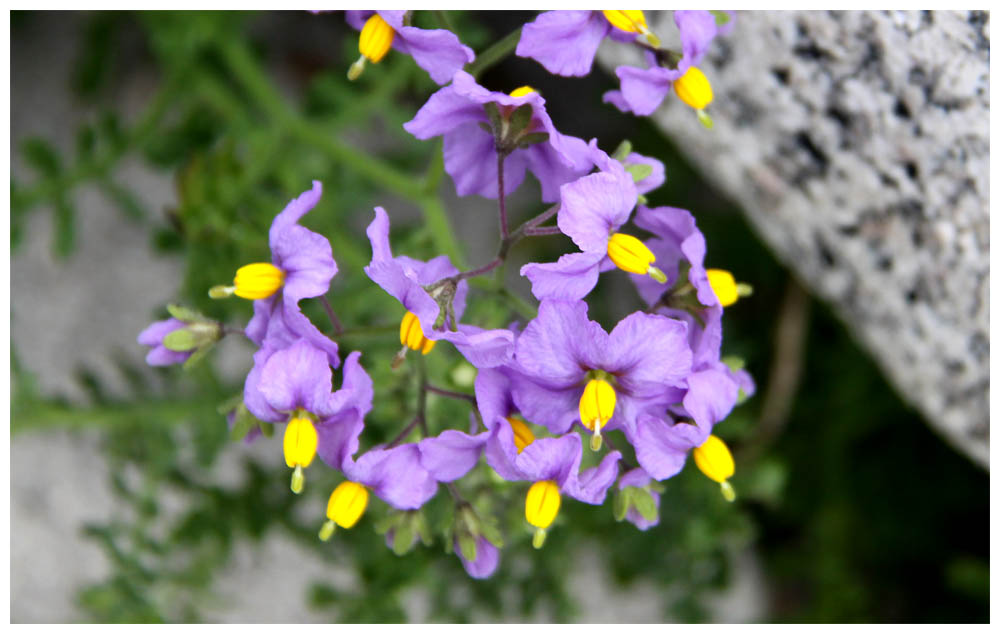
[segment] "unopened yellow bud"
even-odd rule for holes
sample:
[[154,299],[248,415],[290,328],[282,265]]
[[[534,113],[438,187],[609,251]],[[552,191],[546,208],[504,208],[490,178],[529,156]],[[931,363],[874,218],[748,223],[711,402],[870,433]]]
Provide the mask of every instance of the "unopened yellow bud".
[[533,483],[527,494],[525,506],[525,516],[528,523],[540,529],[546,529],[551,525],[558,513],[561,501],[558,485],[553,480],[546,480]]
[[581,397],[579,405],[580,422],[594,433],[591,439],[591,449],[595,451],[599,450],[601,446],[601,429],[613,416],[616,404],[616,393],[611,384],[604,380],[595,378],[588,382]]
[[518,454],[522,452],[524,448],[532,443],[536,439],[530,428],[522,421],[513,417],[508,417],[506,420],[511,424],[514,436],[514,441]]
[[283,271],[270,263],[252,263],[239,268],[236,273],[234,280],[234,287],[233,294],[239,297],[254,300],[269,298],[282,287],[285,275]]
[[722,493],[726,500],[732,502],[735,498],[735,492],[728,479],[734,475],[735,465],[731,452],[722,440],[712,434],[702,445],[693,450],[693,455],[697,466],[706,476],[720,484]]
[[283,443],[285,459],[288,467],[293,468],[300,466],[304,468],[309,466],[315,456],[318,444],[318,438],[316,430],[311,420],[305,417],[295,417],[290,420],[286,427]]
[[729,271],[720,269],[707,269],[706,272],[709,283],[720,303],[722,307],[727,307],[735,303],[738,299],[740,295],[738,286],[733,275]]
[[685,103],[696,110],[703,110],[713,101],[713,93],[710,83],[702,71],[695,67],[690,67],[685,74],[674,82],[674,88],[679,98]]
[[400,343],[409,348],[417,351],[421,351],[424,355],[428,354],[436,344],[436,340],[431,340],[426,338],[421,327],[419,319],[414,313],[408,311],[401,320],[400,331]]
[[666,275],[659,269],[651,265],[656,261],[655,256],[647,246],[637,238],[628,234],[620,233],[615,233],[609,239],[607,250],[609,257],[615,265],[626,272],[644,275],[648,274],[662,284],[666,282]]
[[373,63],[379,63],[390,49],[395,35],[395,30],[376,12],[366,22],[361,31],[359,39],[359,53]]
[[537,92],[534,88],[529,85],[526,85],[519,87],[512,91],[509,96],[513,98],[517,98],[521,97]]
[[[330,496],[326,513],[328,520],[343,528],[348,529],[352,528],[364,513],[368,504],[369,494],[366,487],[358,483],[350,481],[344,481],[336,487]],[[328,533],[332,534],[334,529],[330,528]]]

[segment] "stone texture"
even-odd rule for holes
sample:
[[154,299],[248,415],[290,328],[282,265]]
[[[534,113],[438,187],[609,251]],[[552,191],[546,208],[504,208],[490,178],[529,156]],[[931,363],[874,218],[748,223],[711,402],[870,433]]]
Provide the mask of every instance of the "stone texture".
[[[702,67],[716,91],[710,109],[716,128],[703,130],[689,108],[671,96],[652,117],[720,189],[741,203],[754,227],[784,262],[821,297],[829,301],[900,392],[949,441],[981,465],[989,466],[989,14],[985,12],[739,12],[732,35],[716,39]],[[624,46],[604,46],[598,59],[606,69],[639,62]],[[652,26],[668,47],[678,41],[671,14],[663,12],[651,17]]]

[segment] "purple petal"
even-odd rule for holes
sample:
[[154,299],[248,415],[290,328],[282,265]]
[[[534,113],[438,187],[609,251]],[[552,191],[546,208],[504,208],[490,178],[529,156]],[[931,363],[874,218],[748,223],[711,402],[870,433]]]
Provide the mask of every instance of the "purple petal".
[[685,71],[692,66],[697,66],[707,52],[710,44],[718,32],[714,16],[708,10],[675,10],[674,19],[680,33],[683,58],[678,70]]
[[531,378],[517,373],[511,375],[512,396],[518,411],[529,421],[547,427],[553,434],[562,434],[567,432],[578,418],[578,407],[583,388],[582,384],[560,389],[554,389],[543,386]]
[[160,346],[167,335],[174,331],[186,326],[185,322],[172,318],[168,319],[154,322],[145,328],[137,337],[137,343],[147,346]]
[[473,61],[475,56],[471,49],[463,45],[455,34],[447,30],[440,29],[428,30],[404,26],[398,29],[394,46],[399,50],[412,56],[416,64],[428,72],[432,80],[441,86],[449,82],[457,71],[461,70],[464,65]]
[[602,172],[585,176],[561,187],[561,205],[557,218],[557,223],[561,231],[572,239],[582,251],[606,253],[609,235],[626,222],[637,201],[637,193],[633,180],[623,169],[613,172]]
[[507,373],[497,368],[484,368],[479,371],[475,380],[475,389],[476,403],[485,426],[492,430],[497,423],[512,414],[515,409],[511,392],[511,383]]
[[572,301],[584,298],[594,287],[598,281],[600,261],[606,256],[598,252],[568,253],[560,257],[558,261],[553,263],[530,263],[523,266],[520,273],[531,281],[533,295],[540,300],[551,299]]
[[620,90],[612,90],[604,93],[602,97],[602,102],[611,104],[623,113],[630,113],[633,111]]
[[341,388],[328,396],[320,409],[313,412],[319,416],[327,417],[354,407],[363,418],[372,409],[373,393],[373,387],[372,380],[360,364],[361,352],[353,351],[348,356],[343,368],[343,380]]
[[648,115],[655,111],[669,92],[673,81],[684,73],[659,67],[647,69],[642,69],[629,66],[621,66],[616,69],[616,74],[619,78],[621,83],[621,98],[627,104],[630,111],[637,115],[644,116]]
[[439,482],[450,482],[462,477],[476,465],[490,432],[483,432],[477,435],[469,435],[456,430],[446,430],[438,436],[421,440],[418,444],[421,456],[421,465]]
[[183,363],[194,353],[191,351],[186,351],[182,352],[170,350],[161,345],[154,348],[148,352],[145,358],[146,363],[151,366],[164,366]]
[[535,59],[551,73],[566,76],[585,76],[589,73],[599,45],[611,27],[598,11],[570,11],[560,10],[542,13],[534,21],[524,25],[515,55]]
[[609,336],[608,357],[603,369],[613,373],[626,391],[637,396],[649,396],[661,391],[664,386],[681,386],[691,370],[692,353],[688,345],[687,324],[663,316],[637,312],[628,316],[618,323]]
[[290,412],[298,408],[303,408],[310,412],[325,411],[326,402],[331,392],[332,373],[326,355],[304,340],[300,340],[288,348],[275,352],[267,361],[261,373],[258,388],[272,409],[282,412]]
[[274,353],[274,349],[269,347],[260,348],[253,356],[254,363],[245,380],[244,393],[244,403],[250,413],[260,420],[275,423],[283,423],[288,421],[288,415],[275,410],[270,404],[259,388],[262,371],[267,361]]
[[587,154],[585,142],[575,137],[561,135],[553,138],[563,146],[557,149],[556,143],[539,143],[522,150],[515,151],[511,156],[523,155],[532,173],[540,183],[542,202],[554,203],[560,200],[560,187],[576,179],[589,170],[590,164],[583,162]]
[[320,181],[312,181],[312,188],[291,201],[273,220],[269,233],[269,243],[273,253],[276,249],[276,243],[281,232],[296,223],[317,204],[322,194],[322,186]]
[[552,388],[563,388],[578,384],[583,380],[586,370],[600,367],[600,361],[608,346],[608,337],[599,324],[587,319],[587,306],[583,301],[571,302],[547,300],[540,303],[538,316],[529,323],[517,341],[516,350],[516,360],[520,369]]
[[414,509],[419,508],[434,495],[437,489],[437,482],[420,463],[420,452],[416,444],[407,444],[389,449],[375,448],[362,455],[357,462],[345,461],[343,469],[349,479],[369,486],[382,499],[397,509]]
[[425,140],[445,134],[468,123],[489,122],[482,104],[491,101],[491,93],[477,84],[471,76],[463,72],[457,72],[454,77],[452,84],[436,91],[420,109],[411,121],[403,124],[404,129],[418,139]]
[[736,403],[739,388],[723,364],[719,364],[717,368],[704,370],[691,374],[687,380],[689,388],[683,400],[684,408],[700,427],[711,429],[714,424],[724,419],[730,412]]
[[692,424],[678,423],[671,425],[659,417],[644,414],[639,416],[633,433],[629,434],[629,440],[635,449],[637,461],[656,480],[667,479],[677,474],[683,468],[688,450],[703,443],[708,433]]
[[566,493],[578,500],[586,503],[598,505],[603,503],[608,489],[614,482],[618,474],[618,462],[622,455],[616,451],[611,451],[604,457],[599,465],[583,471],[578,477],[572,478],[567,482]]
[[503,365],[512,359],[514,348],[514,335],[510,331],[503,329],[484,330],[474,326],[459,324],[457,332],[451,331],[432,331],[425,333],[431,340],[436,338],[451,341],[469,363],[478,368],[488,368]]
[[286,273],[282,292],[286,301],[297,302],[301,299],[322,296],[328,291],[330,282],[337,272],[337,265],[333,258],[330,243],[326,238],[299,225],[293,225],[279,231],[272,242],[273,257],[276,265]]
[[554,480],[562,489],[571,478],[576,478],[582,456],[582,447],[579,435],[574,432],[557,438],[539,438],[524,448],[521,453],[516,455],[515,462],[518,470],[526,475],[529,481]]
[[637,194],[645,194],[659,187],[664,184],[666,180],[665,169],[662,162],[654,158],[645,156],[632,152],[626,159],[626,164],[633,164],[646,165],[652,168],[650,175],[637,182],[636,182]]
[[[459,196],[474,194],[495,199],[498,191],[497,166],[497,155],[495,149],[495,141],[492,135],[476,125],[466,124],[444,134],[444,157],[445,169],[455,182],[456,192]],[[506,158],[504,164],[504,187],[505,195],[512,193],[522,183],[527,163],[527,158],[524,150],[517,150]]]
[[332,468],[343,470],[345,464],[350,464],[350,456],[357,452],[359,445],[359,437],[364,428],[363,416],[356,408],[350,408],[330,417],[322,419],[317,423],[316,428],[318,439],[317,453],[322,461]]

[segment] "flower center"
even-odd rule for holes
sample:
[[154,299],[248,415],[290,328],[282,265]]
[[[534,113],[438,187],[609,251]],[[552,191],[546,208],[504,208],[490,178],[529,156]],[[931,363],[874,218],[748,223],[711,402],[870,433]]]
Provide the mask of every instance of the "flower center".
[[239,297],[253,300],[264,299],[273,295],[283,286],[285,274],[282,270],[270,263],[253,263],[241,267],[237,270],[234,280],[234,288],[232,293]]
[[[586,385],[579,403],[579,413],[581,423],[593,432],[591,440],[591,449],[595,451],[599,450],[602,444],[601,435],[601,429],[613,416],[616,404],[616,391],[609,382],[603,378],[591,378]],[[606,374],[600,371],[600,375]]]
[[732,502],[735,498],[735,492],[728,480],[734,473],[735,466],[733,458],[728,448],[722,440],[714,435],[710,435],[703,444],[693,450],[693,456],[697,466],[706,476],[720,484],[723,496],[728,501]]
[[526,85],[519,87],[512,91],[509,96],[513,98],[517,98],[521,97],[537,92],[534,88],[529,85]]
[[329,497],[326,514],[328,519],[320,530],[319,536],[321,540],[326,541],[331,537],[338,525],[346,529],[352,528],[363,514],[366,509],[369,498],[368,490],[364,485],[351,481],[344,481],[336,487]]
[[558,513],[561,501],[558,485],[552,480],[537,481],[531,486],[527,494],[525,505],[525,516],[528,523],[536,527],[533,543],[535,548],[540,548],[544,542],[547,528],[551,525]]
[[663,272],[652,265],[656,258],[649,248],[636,237],[622,233],[614,233],[608,241],[607,253],[612,262],[621,269],[627,272],[642,275],[647,274],[660,283],[664,283],[668,280]]
[[291,484],[292,491],[298,494],[302,491],[305,479],[303,469],[309,466],[316,454],[318,443],[318,436],[315,428],[310,418],[303,414],[298,414],[287,423],[283,441],[284,454],[287,466],[294,469]]
[[510,423],[514,436],[514,441],[518,455],[522,452],[524,448],[531,444],[535,440],[535,436],[529,427],[522,421],[513,417],[508,417],[506,420]]

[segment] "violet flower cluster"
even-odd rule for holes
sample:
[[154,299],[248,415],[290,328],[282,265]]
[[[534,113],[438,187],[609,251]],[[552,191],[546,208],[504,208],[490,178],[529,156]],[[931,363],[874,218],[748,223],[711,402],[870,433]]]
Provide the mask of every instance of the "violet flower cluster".
[[[335,332],[324,334],[301,310],[301,301],[326,297],[338,269],[328,240],[300,223],[319,204],[323,186],[317,181],[275,216],[268,235],[272,261],[247,264],[237,271],[232,284],[212,287],[210,296],[252,299],[254,316],[242,331],[255,348],[240,402],[228,418],[248,439],[262,437],[246,420],[279,426],[293,492],[303,492],[314,457],[344,477],[329,497],[321,539],[361,521],[373,493],[392,510],[383,526],[387,544],[400,554],[429,537],[420,509],[443,488],[455,499],[454,521],[444,538],[471,577],[488,577],[498,568],[504,532],[461,493],[463,479],[490,473],[499,481],[498,495],[521,495],[534,547],[542,547],[565,498],[600,506],[612,491],[615,517],[646,531],[657,524],[662,481],[679,473],[691,453],[697,465],[732,500],[733,457],[712,430],[754,387],[751,376],[721,357],[723,310],[750,291],[725,270],[705,268],[706,242],[691,213],[680,208],[647,206],[646,195],[667,182],[662,162],[633,152],[627,143],[609,156],[594,139],[589,142],[559,133],[539,92],[525,85],[509,94],[488,90],[461,68],[474,57],[452,32],[412,28],[404,12],[349,12],[348,21],[361,31],[362,57],[376,63],[375,44],[407,53],[441,85],[403,128],[420,140],[443,136],[444,165],[459,194],[497,198],[501,244],[495,260],[463,272],[444,254],[424,260],[392,253],[389,212],[375,206],[367,230],[372,256],[363,274],[398,302],[400,352],[393,358],[365,358],[365,363],[404,367],[421,378],[416,412],[391,442],[366,447],[362,440],[377,390],[356,349],[344,356],[334,338],[343,330],[335,316],[336,298],[326,305]],[[640,11],[599,12],[547,11],[525,27],[516,54],[534,58],[556,75],[585,75],[604,37],[645,48],[649,69],[620,67],[621,91],[605,97],[625,110],[648,115],[670,86],[701,60],[717,29],[715,16],[705,11],[674,12],[683,51],[672,68]],[[537,316],[501,329],[464,322],[470,278],[496,270],[519,240],[555,234],[568,235],[577,249],[553,262],[531,262],[520,268],[538,302]],[[184,362],[233,330],[191,311],[172,306],[171,319],[151,325],[139,336],[152,366]],[[586,297],[616,268],[626,272],[644,306],[607,329],[592,319]],[[420,355],[441,354],[439,342],[455,349],[476,372],[473,394],[436,388],[426,376]],[[540,182],[542,200],[555,206],[512,229],[504,201],[529,172]],[[425,401],[429,391],[470,403],[470,425],[427,420]],[[642,240],[627,229],[629,222],[649,236]]]

